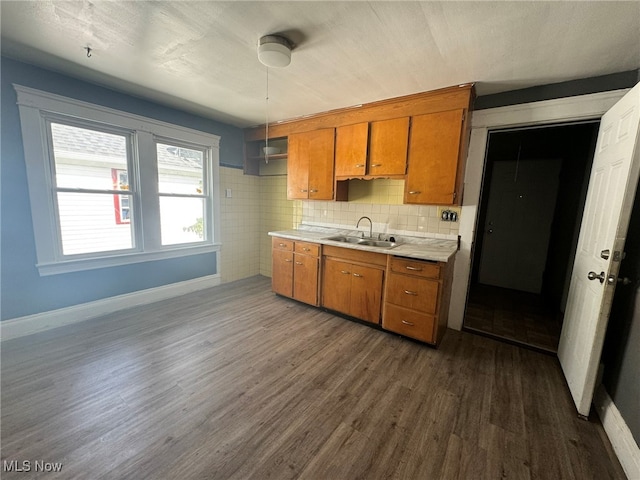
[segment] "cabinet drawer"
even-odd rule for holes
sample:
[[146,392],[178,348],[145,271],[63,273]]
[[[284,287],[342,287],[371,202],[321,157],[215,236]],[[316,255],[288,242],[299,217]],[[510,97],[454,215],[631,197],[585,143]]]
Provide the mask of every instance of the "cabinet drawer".
[[277,237],[272,237],[272,246],[274,250],[275,250],[293,251],[294,242],[293,240],[285,239]]
[[440,276],[440,267],[438,264],[398,257],[390,257],[390,269],[392,272],[415,275],[427,278],[433,278],[438,279]]
[[435,317],[427,314],[423,314],[401,307],[385,303],[382,325],[384,329],[391,331],[419,340],[430,343],[434,343],[434,335]]
[[298,253],[318,257],[320,248],[318,244],[296,241],[295,244],[295,253]]
[[427,313],[432,314],[436,314],[439,285],[437,281],[429,279],[391,273],[387,281],[386,294],[386,302]]

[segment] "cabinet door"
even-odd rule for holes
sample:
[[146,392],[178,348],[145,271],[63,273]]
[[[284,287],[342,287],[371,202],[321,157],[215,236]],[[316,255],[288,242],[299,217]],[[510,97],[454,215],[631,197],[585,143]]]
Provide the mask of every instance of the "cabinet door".
[[309,172],[309,155],[308,151],[309,147],[307,135],[304,133],[300,134],[290,134],[288,138],[287,182],[287,199],[307,199],[309,196],[308,190]]
[[306,133],[307,143],[308,167],[308,199],[329,200],[333,199],[334,191],[334,162],[335,132],[335,128],[327,128]]
[[460,109],[412,117],[412,123],[409,143],[408,164],[405,186],[404,203],[425,204],[438,204],[449,205],[454,204],[457,200],[456,186],[460,144],[463,120],[463,110]]
[[293,297],[293,252],[289,251],[274,249],[272,252],[272,290],[276,293],[289,297]]
[[351,290],[349,314],[360,319],[377,324],[380,322],[382,290],[383,276],[383,271],[379,269],[368,267],[353,265],[351,267]]
[[425,313],[432,314],[436,314],[439,289],[439,285],[438,281],[411,276],[392,273],[387,277],[386,298],[387,302]]
[[328,258],[324,261],[322,289],[322,306],[329,309],[348,314],[350,313],[350,300],[352,268],[352,264]]
[[409,117],[371,122],[371,128],[369,146],[369,175],[375,176],[398,175],[405,175],[407,163],[407,154],[409,130]]
[[382,325],[384,329],[426,342],[432,343],[436,343],[435,331],[436,323],[433,316],[388,303],[385,303],[385,310]]
[[316,306],[318,305],[318,258],[308,255],[294,254],[294,271],[293,298],[300,301]]
[[369,126],[368,122],[358,123],[358,124],[343,126],[336,128],[335,165],[335,177],[356,176],[364,176],[367,172],[366,168],[369,132]]

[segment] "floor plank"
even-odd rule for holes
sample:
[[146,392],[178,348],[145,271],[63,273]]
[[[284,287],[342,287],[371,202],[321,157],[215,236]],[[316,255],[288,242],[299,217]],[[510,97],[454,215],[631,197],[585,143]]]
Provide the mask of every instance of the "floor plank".
[[[556,358],[465,332],[447,331],[439,350],[272,294],[268,278],[256,277],[1,343],[1,419],[2,461],[63,462],[62,472],[45,474],[48,479],[214,479],[423,478],[435,479],[566,478],[620,479],[625,477],[597,418],[578,420]],[[43,478],[42,473],[2,471],[2,478]]]

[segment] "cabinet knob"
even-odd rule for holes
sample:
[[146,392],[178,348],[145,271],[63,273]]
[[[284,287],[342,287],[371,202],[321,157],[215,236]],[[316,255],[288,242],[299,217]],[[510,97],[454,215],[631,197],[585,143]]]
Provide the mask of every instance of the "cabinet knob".
[[411,322],[404,320],[402,320],[402,323],[409,326],[415,326],[415,324]]
[[421,193],[421,191],[409,191],[408,193],[412,195],[416,195]]

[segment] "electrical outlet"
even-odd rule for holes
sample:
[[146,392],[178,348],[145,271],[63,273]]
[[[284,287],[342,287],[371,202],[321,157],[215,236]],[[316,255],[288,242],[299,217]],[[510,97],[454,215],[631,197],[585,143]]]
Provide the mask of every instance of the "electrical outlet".
[[438,217],[441,221],[454,222],[458,222],[460,215],[460,207],[438,207]]

